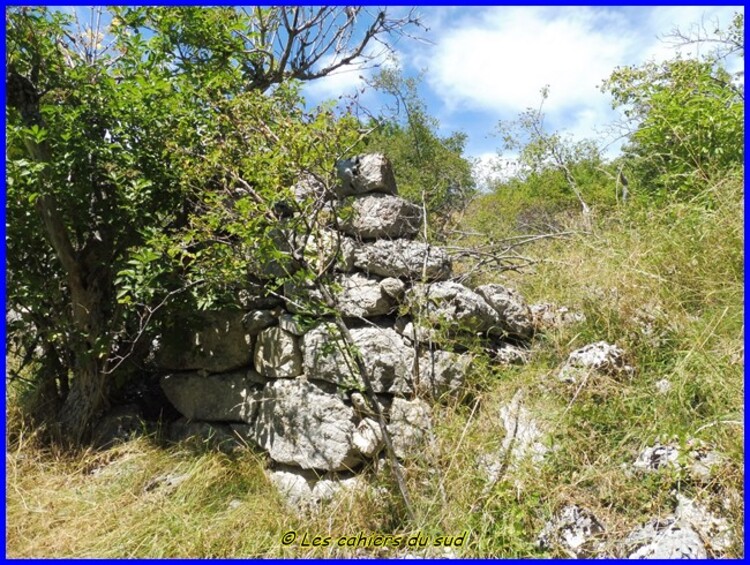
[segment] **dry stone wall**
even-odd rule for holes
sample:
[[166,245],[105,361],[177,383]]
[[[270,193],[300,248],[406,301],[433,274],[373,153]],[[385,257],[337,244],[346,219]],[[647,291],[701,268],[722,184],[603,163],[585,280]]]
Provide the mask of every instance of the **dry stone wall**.
[[[495,351],[531,338],[534,317],[520,295],[499,285],[489,285],[473,290],[452,280],[451,257],[442,249],[416,240],[424,221],[421,208],[399,197],[391,166],[383,155],[371,154],[340,162],[337,167],[340,182],[328,207],[327,227],[308,239],[304,254],[311,265],[332,264],[336,272],[331,287],[338,313],[344,318],[371,379],[373,390],[386,408],[387,426],[397,456],[405,458],[416,451],[430,426],[430,402],[461,390],[473,363],[472,353],[440,350],[433,342],[439,331],[456,336],[480,334]],[[186,430],[209,430],[222,437],[235,436],[266,451],[272,461],[283,467],[281,481],[292,471],[326,473],[355,471],[383,451],[382,431],[362,394],[364,386],[351,353],[330,316],[326,316],[320,289],[291,282],[283,287],[283,297],[265,297],[262,284],[246,289],[234,310],[198,312],[192,324],[178,322],[162,336],[153,355],[166,397],[184,418],[173,425],[176,437],[184,437]],[[300,197],[326,198],[325,191],[309,178],[301,180],[295,191]]]

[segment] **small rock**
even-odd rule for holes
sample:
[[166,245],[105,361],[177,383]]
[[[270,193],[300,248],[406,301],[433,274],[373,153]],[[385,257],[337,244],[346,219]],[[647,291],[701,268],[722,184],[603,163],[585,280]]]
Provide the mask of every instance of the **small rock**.
[[307,200],[319,201],[325,199],[327,195],[326,187],[324,183],[314,176],[310,174],[306,174],[301,177],[296,184],[291,188],[297,202],[301,203]]
[[284,313],[279,316],[278,321],[279,328],[295,336],[300,337],[304,336],[305,330],[302,325],[294,316],[290,314]]
[[496,352],[494,358],[495,362],[502,366],[521,365],[528,363],[530,356],[529,350],[508,343],[504,343]]
[[397,301],[401,299],[404,295],[406,286],[404,282],[397,278],[389,277],[380,281],[381,290],[388,296]]
[[500,414],[506,433],[502,446],[502,452],[510,455],[511,461],[518,461],[528,457],[534,464],[541,464],[549,449],[540,441],[544,436],[541,426],[534,420],[531,414],[522,404],[523,392],[518,390],[508,405],[501,407]]
[[186,473],[182,474],[170,473],[155,477],[144,486],[143,491],[146,492],[151,492],[157,490],[171,490],[175,488],[180,484],[189,478],[189,474]]
[[[413,390],[411,374],[414,352],[404,342],[403,338],[390,328],[364,327],[350,329],[354,345],[358,349],[370,377],[374,392],[380,393],[407,394]],[[305,369],[310,378],[326,381],[352,389],[359,389],[364,385],[352,356],[334,324],[324,323],[307,333],[303,338]]]
[[416,316],[429,326],[444,327],[451,330],[475,333],[493,333],[498,335],[503,333],[499,314],[478,294],[461,284],[450,281],[444,281],[428,284],[417,284],[407,292],[407,300]]
[[659,394],[665,394],[670,391],[672,386],[670,381],[666,379],[661,379],[655,383],[655,388]]
[[360,452],[364,457],[371,458],[375,456],[382,448],[384,444],[382,431],[379,424],[374,420],[370,418],[364,418],[357,426],[353,436],[353,444]]
[[144,420],[140,409],[135,405],[128,405],[115,407],[102,417],[93,432],[93,445],[99,448],[107,448],[119,443],[127,441],[134,437],[148,433],[150,428]]
[[460,391],[463,387],[473,359],[471,354],[459,354],[438,350],[428,351],[422,353],[419,357],[419,381],[416,385],[417,392],[423,393],[434,399],[438,399],[445,394],[453,395]]
[[646,448],[641,452],[633,465],[637,469],[646,472],[654,471],[666,467],[679,468],[680,466],[678,461],[680,453],[678,447],[671,445],[663,445],[657,442],[655,445]]
[[690,525],[680,522],[673,517],[664,519],[654,519],[631,532],[624,541],[625,555],[630,559],[706,559],[708,554],[699,534]]
[[255,335],[259,333],[263,330],[275,324],[278,312],[274,310],[255,310],[247,313],[243,318],[243,323],[246,329],[251,335]]
[[233,499],[229,502],[228,507],[230,510],[234,510],[239,508],[242,506],[242,502],[238,499]]
[[339,492],[355,490],[362,487],[363,481],[362,476],[327,474],[321,477],[315,473],[291,467],[284,467],[268,472],[269,478],[289,507],[300,515],[304,515],[316,510],[323,504],[333,499]]
[[592,512],[577,505],[567,505],[552,518],[544,527],[538,538],[540,547],[545,548],[552,548],[558,546],[565,550],[572,557],[588,557],[597,551],[598,547],[594,547],[594,542],[597,536],[605,532],[605,528]]
[[625,355],[623,350],[617,346],[600,341],[574,351],[570,354],[565,364],[560,371],[558,377],[560,381],[574,384],[593,373],[616,377],[624,375],[629,376],[634,373],[634,369],[625,363]]
[[582,312],[572,311],[568,307],[564,306],[559,307],[550,303],[540,303],[530,305],[530,310],[533,316],[534,324],[537,329],[544,330],[567,327],[575,324],[585,322],[586,318]]
[[638,456],[633,466],[637,471],[646,472],[654,472],[666,467],[670,467],[678,470],[684,467],[689,477],[693,480],[701,482],[710,479],[714,467],[722,462],[722,456],[699,440],[691,438],[686,442],[687,456],[681,463],[681,455],[682,451],[678,444],[672,443],[664,445],[658,442],[651,446],[644,449]]

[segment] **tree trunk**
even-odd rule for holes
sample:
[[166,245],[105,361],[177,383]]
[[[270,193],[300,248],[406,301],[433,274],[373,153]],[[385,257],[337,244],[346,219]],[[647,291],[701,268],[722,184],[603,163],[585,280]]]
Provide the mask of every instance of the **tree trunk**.
[[[69,346],[74,355],[73,376],[68,394],[61,408],[60,415],[61,432],[65,440],[74,443],[79,443],[87,439],[91,424],[106,405],[106,374],[102,371],[107,348],[101,341],[106,336],[108,301],[111,295],[112,279],[109,260],[102,240],[92,239],[76,247],[72,241],[59,206],[53,194],[40,190],[41,194],[36,201],[37,210],[41,217],[45,233],[66,273],[71,299],[73,326]],[[6,75],[7,103],[19,112],[25,125],[45,125],[40,112],[40,97],[34,83],[11,68]],[[46,139],[40,143],[28,139],[25,143],[31,158],[39,162],[53,162],[51,149]]]

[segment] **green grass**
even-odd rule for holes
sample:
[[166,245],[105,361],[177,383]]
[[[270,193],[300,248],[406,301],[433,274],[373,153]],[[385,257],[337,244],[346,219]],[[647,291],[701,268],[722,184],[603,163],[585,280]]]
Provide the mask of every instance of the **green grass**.
[[[315,517],[298,517],[285,508],[264,475],[264,456],[248,452],[233,456],[161,446],[150,438],[140,438],[105,452],[55,453],[40,446],[9,409],[13,438],[7,454],[7,552],[10,557],[244,557],[353,556],[353,548],[282,546],[281,537],[288,529],[336,537],[360,533],[454,535],[469,531],[469,544],[453,552],[462,557],[566,556],[559,550],[541,551],[536,545],[536,537],[549,516],[568,502],[592,509],[615,539],[647,519],[673,511],[675,489],[697,499],[731,520],[738,541],[728,556],[741,556],[743,505],[743,411],[744,326],[742,178],[730,176],[706,189],[693,200],[650,206],[634,202],[630,208],[600,212],[591,233],[536,242],[523,251],[538,260],[532,271],[483,277],[516,287],[530,302],[549,301],[584,311],[587,321],[538,336],[529,365],[501,369],[485,361],[477,362],[463,401],[446,400],[434,407],[433,439],[404,469],[417,521],[410,524],[388,470],[368,474],[372,486],[336,500]],[[477,457],[499,450],[505,434],[498,411],[521,388],[527,406],[547,432],[548,456],[540,468],[522,465],[489,488]],[[643,447],[672,439],[680,443],[697,437],[725,456],[708,481],[694,482],[685,473],[668,470],[644,477],[626,471]],[[580,388],[558,382],[554,375],[571,351],[599,339],[623,346],[636,372],[631,379],[596,378]],[[174,488],[145,489],[157,477],[172,473],[188,477]],[[656,382],[667,378],[673,387],[665,395],[656,394]],[[575,217],[566,216],[567,229],[578,230]],[[370,555],[393,555],[394,550],[372,550]]]

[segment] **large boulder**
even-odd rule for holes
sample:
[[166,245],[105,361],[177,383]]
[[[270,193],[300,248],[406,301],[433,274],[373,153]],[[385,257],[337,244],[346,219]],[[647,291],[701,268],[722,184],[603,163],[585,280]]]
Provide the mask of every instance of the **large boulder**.
[[442,327],[449,331],[465,331],[475,333],[483,333],[502,334],[502,328],[498,312],[494,309],[479,295],[461,284],[450,281],[443,281],[430,284],[418,284],[407,292],[407,301],[414,315],[418,317],[421,325]]
[[501,328],[510,335],[528,339],[532,337],[534,330],[534,321],[531,311],[521,295],[516,291],[497,284],[487,284],[476,288],[475,292],[483,298],[493,308],[498,312]]
[[343,203],[345,213],[339,223],[339,228],[344,232],[353,236],[365,239],[412,237],[418,233],[423,219],[422,208],[400,197],[386,194],[369,194],[347,198]]
[[292,333],[286,331],[280,327],[273,327],[265,330],[259,334],[256,340],[254,359],[255,363],[255,368],[261,375],[271,378],[292,378],[302,374],[302,355],[299,343],[299,338]]
[[215,375],[205,376],[195,372],[170,374],[161,377],[161,386],[171,404],[185,417],[192,420],[252,422],[257,410],[263,378],[253,371],[247,370]]
[[[361,355],[371,380],[374,392],[381,393],[406,394],[412,392],[411,375],[414,353],[397,333],[389,328],[366,327],[350,329],[354,345]],[[303,337],[304,361],[305,371],[309,378],[331,382],[346,388],[360,389],[364,384],[357,370],[354,360],[338,330],[334,324],[324,323],[309,332]]]
[[393,277],[420,280],[424,277],[429,280],[445,280],[451,276],[451,259],[444,250],[421,242],[399,239],[395,240],[379,240],[374,242],[361,244],[356,247],[354,255],[354,266],[366,272],[385,277]]
[[212,373],[223,372],[250,365],[252,356],[252,336],[275,321],[272,316],[257,316],[240,311],[197,311],[191,320],[178,320],[165,331],[159,341],[154,360],[156,366],[160,369],[171,371],[201,370]]
[[395,179],[390,162],[383,154],[364,154],[348,159],[341,160],[336,163],[336,171],[341,183],[336,189],[337,197],[343,197],[376,192],[396,195],[397,191]]
[[363,457],[352,441],[356,428],[354,410],[344,402],[333,387],[328,387],[299,378],[290,380],[284,379],[271,382],[264,389],[260,399],[260,405],[254,425],[248,432],[251,440],[267,451],[274,461],[307,469],[331,470],[335,471],[351,469],[360,464]]

